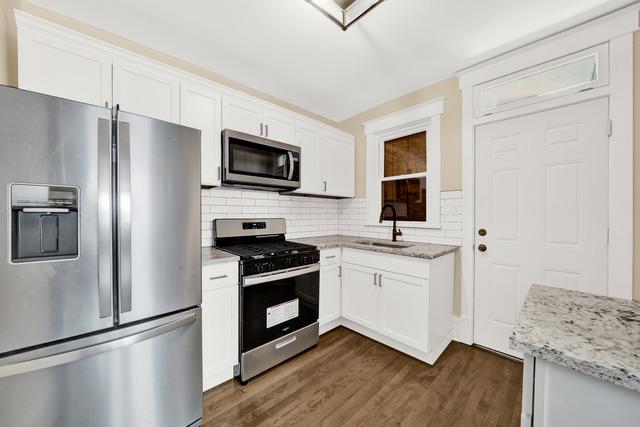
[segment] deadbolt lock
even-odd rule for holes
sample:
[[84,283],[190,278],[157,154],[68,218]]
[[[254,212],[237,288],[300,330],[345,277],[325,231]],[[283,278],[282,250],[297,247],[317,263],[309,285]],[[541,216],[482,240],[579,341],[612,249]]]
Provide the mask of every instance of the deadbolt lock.
[[481,236],[486,236],[487,232],[486,229],[482,228],[478,230],[478,234]]

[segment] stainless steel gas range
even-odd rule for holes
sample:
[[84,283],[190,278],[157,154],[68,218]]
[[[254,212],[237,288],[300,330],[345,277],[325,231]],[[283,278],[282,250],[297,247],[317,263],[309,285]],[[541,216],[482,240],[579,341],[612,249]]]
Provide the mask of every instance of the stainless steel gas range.
[[240,283],[239,366],[235,375],[243,382],[292,357],[316,345],[318,341],[319,277],[319,252],[316,247],[285,240],[286,224],[284,219],[219,219],[214,221],[214,246],[240,256]]

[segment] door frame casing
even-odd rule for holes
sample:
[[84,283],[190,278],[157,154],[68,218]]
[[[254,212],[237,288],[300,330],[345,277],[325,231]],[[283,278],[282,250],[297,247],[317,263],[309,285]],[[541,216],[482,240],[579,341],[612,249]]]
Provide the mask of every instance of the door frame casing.
[[[461,311],[454,339],[469,344],[474,344],[475,270],[475,130],[476,126],[522,116],[603,97],[609,97],[609,117],[613,124],[613,131],[609,139],[609,205],[608,296],[631,299],[633,290],[633,32],[639,29],[639,17],[640,5],[634,5],[521,48],[497,58],[459,72],[459,86],[462,92],[462,117],[463,229],[461,253]],[[609,85],[477,118],[473,114],[473,86],[597,45],[608,42],[610,76]]]

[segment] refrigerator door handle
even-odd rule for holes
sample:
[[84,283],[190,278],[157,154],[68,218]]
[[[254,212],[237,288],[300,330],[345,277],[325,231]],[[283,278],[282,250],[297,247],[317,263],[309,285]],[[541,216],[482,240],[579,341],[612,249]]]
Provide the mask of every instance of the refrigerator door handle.
[[118,122],[118,192],[119,196],[118,205],[118,263],[120,307],[120,313],[130,312],[132,308],[131,259],[131,184],[130,161],[130,123]]
[[112,351],[138,343],[166,333],[186,325],[194,322],[198,314],[191,312],[182,317],[165,324],[119,338],[89,346],[60,353],[56,353],[14,363],[8,365],[0,366],[0,378],[8,377],[44,369],[73,362],[103,353]]
[[100,318],[112,316],[112,270],[111,219],[111,181],[112,153],[111,122],[105,119],[98,119],[98,301]]

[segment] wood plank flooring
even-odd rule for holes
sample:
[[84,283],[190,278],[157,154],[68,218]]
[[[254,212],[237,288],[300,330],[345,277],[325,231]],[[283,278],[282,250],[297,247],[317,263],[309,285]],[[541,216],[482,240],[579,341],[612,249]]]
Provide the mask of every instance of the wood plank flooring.
[[257,377],[244,386],[232,380],[204,393],[204,422],[206,427],[233,425],[256,426],[472,426],[518,426],[521,404],[522,364],[480,349],[453,342],[433,367],[347,329],[340,327],[321,336],[318,346]]

